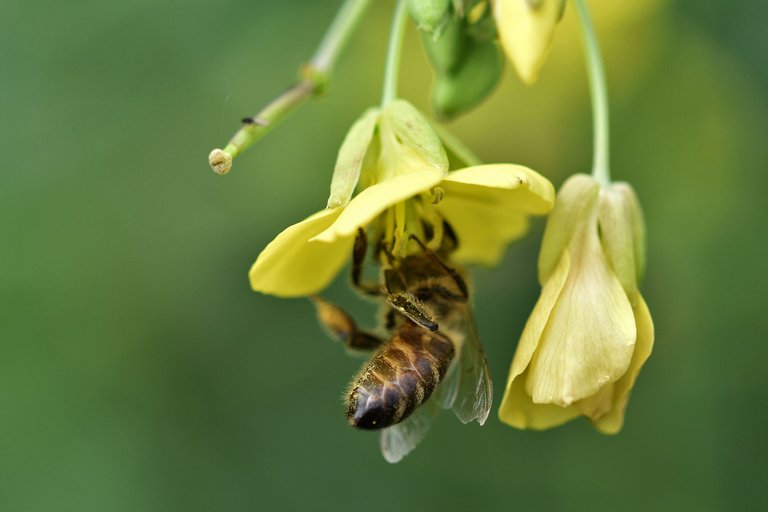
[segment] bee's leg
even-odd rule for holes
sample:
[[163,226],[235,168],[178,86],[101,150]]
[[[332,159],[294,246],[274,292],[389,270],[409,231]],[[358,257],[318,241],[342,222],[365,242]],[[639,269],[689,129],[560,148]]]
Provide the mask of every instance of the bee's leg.
[[380,295],[381,291],[379,286],[372,283],[363,283],[362,280],[363,265],[367,251],[367,238],[364,231],[358,227],[358,233],[355,239],[353,249],[352,276],[353,285],[364,294],[369,295]]
[[410,293],[399,291],[400,292],[389,293],[386,298],[387,302],[391,305],[393,309],[400,313],[415,323],[431,331],[437,331],[439,328],[435,314],[422,302]]
[[447,265],[417,237],[411,234],[411,238],[418,243],[427,258],[428,258],[442,269],[452,278],[458,289],[459,294],[455,294],[444,288],[439,287],[432,288],[440,293],[447,292],[448,296],[456,300],[466,301],[468,298],[468,289],[466,283],[456,270]]
[[321,325],[333,339],[343,342],[347,348],[358,350],[371,350],[380,346],[384,341],[374,335],[359,329],[355,321],[349,314],[339,307],[316,296],[312,296],[311,299],[316,309],[318,320]]
[[445,252],[450,253],[456,250],[459,245],[459,241],[457,237],[453,228],[447,221],[443,220],[443,234],[441,246],[440,250]]

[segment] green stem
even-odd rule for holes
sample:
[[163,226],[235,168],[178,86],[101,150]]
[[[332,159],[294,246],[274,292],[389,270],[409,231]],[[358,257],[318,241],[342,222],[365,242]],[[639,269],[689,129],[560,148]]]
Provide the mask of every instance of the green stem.
[[329,71],[334,67],[341,50],[345,47],[366,10],[370,5],[372,0],[347,0],[340,9],[311,60],[311,66],[317,70]]
[[590,88],[593,117],[593,163],[592,176],[604,185],[610,184],[609,145],[609,103],[605,75],[596,33],[590,15],[586,0],[575,0],[574,2],[581,22]]
[[372,4],[372,0],[345,0],[311,60],[301,68],[300,80],[271,102],[253,117],[245,119],[244,124],[235,134],[224,149],[214,149],[209,156],[209,165],[219,174],[227,174],[231,169],[232,159],[259,140],[307,100],[323,90],[342,50],[343,50],[368,7]]
[[457,137],[451,132],[443,126],[435,124],[433,127],[443,143],[444,147],[467,166],[473,166],[482,165],[482,160],[478,157]]
[[393,16],[389,38],[384,79],[384,83],[381,103],[382,107],[397,97],[397,86],[399,71],[402,46],[405,30],[407,17],[406,4],[405,0],[398,0]]

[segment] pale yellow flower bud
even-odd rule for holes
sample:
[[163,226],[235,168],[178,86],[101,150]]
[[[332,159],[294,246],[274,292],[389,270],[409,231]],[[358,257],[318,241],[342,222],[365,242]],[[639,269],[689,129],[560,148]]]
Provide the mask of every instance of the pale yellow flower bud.
[[507,388],[499,412],[502,421],[518,428],[544,429],[556,426],[580,415],[587,416],[602,433],[615,433],[620,430],[629,393],[640,369],[651,352],[654,337],[652,320],[638,288],[644,265],[645,235],[641,211],[630,185],[619,183],[603,187],[591,176],[577,175],[566,181],[559,193],[545,232],[539,262],[539,275],[542,293],[525,327],[511,367]]
[[493,12],[500,40],[506,54],[517,70],[523,82],[531,85],[537,78],[540,70],[547,56],[556,25],[561,17],[564,6],[564,0],[493,0]]

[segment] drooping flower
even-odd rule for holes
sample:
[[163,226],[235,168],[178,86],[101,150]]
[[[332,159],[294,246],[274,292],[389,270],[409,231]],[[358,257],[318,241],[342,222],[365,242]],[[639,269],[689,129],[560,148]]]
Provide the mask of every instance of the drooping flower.
[[518,428],[545,429],[562,424],[580,415],[586,416],[602,433],[617,433],[622,427],[625,410],[631,389],[640,370],[652,350],[654,331],[651,316],[638,288],[644,270],[645,236],[642,213],[632,188],[623,182],[602,187],[593,177],[576,174],[563,185],[547,224],[539,260],[539,280],[542,285],[541,295],[525,327],[512,363],[506,390],[499,411],[501,421]]
[[[327,208],[284,230],[262,252],[248,273],[253,290],[284,297],[297,297],[318,293],[333,280],[350,256],[359,229],[366,229],[387,242],[396,256],[404,256],[416,248],[408,242],[413,234],[433,248],[440,246],[446,222],[458,238],[458,248],[452,256],[457,263],[494,264],[499,260],[507,243],[527,233],[528,215],[542,215],[548,213],[554,201],[554,189],[547,179],[523,166],[508,164],[479,165],[448,172],[448,159],[440,139],[419,111],[403,100],[395,100],[382,109],[371,109],[350,129],[339,153]],[[356,188],[360,191],[352,197]]]
[[506,54],[509,59],[514,65],[522,81],[531,85],[537,78],[540,70],[548,54],[556,25],[562,16],[566,0],[493,0],[493,12],[500,40]]

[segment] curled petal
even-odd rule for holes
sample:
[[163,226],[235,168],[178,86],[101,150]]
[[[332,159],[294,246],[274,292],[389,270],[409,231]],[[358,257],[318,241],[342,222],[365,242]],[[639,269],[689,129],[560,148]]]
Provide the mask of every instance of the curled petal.
[[379,109],[369,109],[363,115],[349,130],[339,151],[332,179],[327,208],[333,208],[348,204],[360,177],[362,166],[371,143],[380,113]]
[[367,225],[377,216],[393,205],[408,198],[428,190],[438,184],[443,176],[442,172],[437,170],[428,168],[417,172],[411,172],[395,176],[366,188],[353,198],[347,206],[334,222],[311,240],[317,242],[330,242],[355,236],[358,228]]
[[557,264],[563,252],[576,231],[579,224],[583,224],[594,214],[600,191],[600,184],[590,176],[582,174],[576,174],[568,179],[561,187],[556,199],[555,204],[546,226],[539,257],[539,281],[543,285]]
[[601,248],[595,224],[589,223],[576,235],[570,247],[573,260],[566,282],[548,321],[530,365],[526,388],[534,403],[552,403],[565,406],[595,394],[603,387],[616,381],[626,372],[631,360],[636,338],[636,328],[632,307],[620,283],[609,267]]
[[570,267],[570,257],[566,252],[548,282],[544,285],[539,299],[527,322],[520,340],[511,366],[506,389],[499,411],[501,421],[517,428],[546,428],[560,424],[578,415],[578,410],[569,407],[567,414],[562,412],[564,408],[548,404],[534,404],[524,388],[524,384],[527,379],[527,368],[538,345],[551,313],[565,284]]
[[454,256],[457,261],[465,263],[479,263],[491,265],[499,261],[507,244],[525,234],[528,228],[527,215],[545,214],[551,209],[554,198],[554,190],[550,182],[540,175],[522,166],[501,164],[476,166],[449,173],[441,185],[445,192],[445,198],[436,206],[452,227],[459,238],[459,246]]
[[527,377],[527,371],[509,383],[499,410],[499,417],[501,421],[515,428],[541,430],[552,428],[567,422],[579,416],[579,409],[574,405],[563,407],[552,404],[535,404],[524,388],[524,383]]
[[382,112],[381,131],[390,131],[399,143],[400,151],[409,150],[418,155],[420,160],[440,170],[444,173],[448,171],[449,163],[442,142],[432,126],[422,113],[407,101],[398,99],[389,103]]
[[626,195],[619,189],[612,185],[601,190],[600,194],[599,221],[601,240],[607,258],[613,270],[627,293],[636,292],[638,283],[636,256],[634,237],[632,205],[626,200]]
[[511,164],[488,164],[466,168],[451,172],[445,179],[443,185],[448,194],[456,194],[483,202],[491,202],[512,210],[518,213],[533,215],[542,215],[548,213],[552,208],[555,196],[554,189],[550,181],[527,167]]
[[252,288],[256,291],[282,297],[296,297],[309,295],[319,292],[329,284],[337,274],[351,253],[354,236],[338,237],[329,243],[311,240],[318,234],[328,228],[341,214],[341,208],[323,210],[284,230],[263,250],[250,270],[249,275]]
[[619,432],[623,426],[624,414],[628,401],[630,392],[643,365],[650,355],[653,347],[654,337],[654,326],[647,306],[639,292],[635,299],[636,305],[634,309],[635,320],[637,327],[637,341],[630,365],[626,372],[613,386],[612,406],[608,413],[593,422],[597,429],[606,434],[614,434]]

